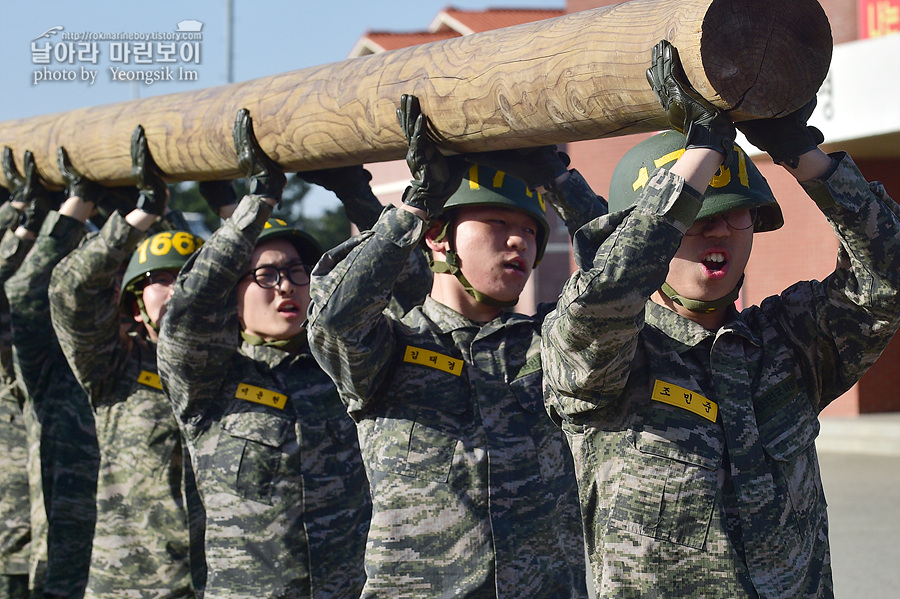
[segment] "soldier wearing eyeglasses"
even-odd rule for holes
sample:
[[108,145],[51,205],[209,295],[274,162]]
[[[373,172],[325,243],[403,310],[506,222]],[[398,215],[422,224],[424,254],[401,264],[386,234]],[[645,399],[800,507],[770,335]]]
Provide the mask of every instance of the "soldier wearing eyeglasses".
[[702,99],[688,83],[673,46],[663,41],[653,49],[648,78],[675,130],[639,143],[618,163],[611,187],[610,214],[581,228],[575,240],[576,271],[565,286],[555,311],[544,321],[542,343],[547,410],[567,434],[575,457],[588,549],[599,598],[700,597],[833,598],[826,506],[815,448],[819,412],[851,387],[878,357],[900,325],[900,211],[879,182],[868,183],[846,153],[824,154],[821,133],[807,124],[816,99],[785,117],[736,124],[752,142],[793,175],[831,224],[840,240],[836,270],[822,281],[803,281],[740,312],[734,307],[755,234],[782,226],[782,214],[765,181],[734,141],[736,130],[727,114]]
[[[280,199],[286,176],[257,145],[249,112],[239,111],[234,126],[235,146],[251,190],[237,205],[212,207],[228,218],[180,273],[163,325],[160,343],[160,373],[186,439],[206,513],[205,553],[209,572],[204,596],[255,599],[262,597],[327,598],[358,598],[365,579],[362,559],[372,506],[354,425],[346,413],[333,383],[312,358],[306,338],[305,320],[309,299],[309,272],[323,252],[316,239],[270,214]],[[370,189],[362,166],[304,175],[342,190],[339,196],[346,207],[368,216],[357,222],[362,228],[373,223],[382,209]],[[348,190],[338,183],[358,182]]]

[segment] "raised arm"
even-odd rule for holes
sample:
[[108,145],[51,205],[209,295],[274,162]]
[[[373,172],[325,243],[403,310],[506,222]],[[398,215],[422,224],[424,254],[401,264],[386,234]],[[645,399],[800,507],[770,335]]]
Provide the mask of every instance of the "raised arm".
[[[128,257],[144,232],[129,226],[119,212],[112,212],[100,232],[63,258],[53,270],[49,290],[52,324],[71,368],[82,386],[92,399],[103,391],[98,386],[108,378],[108,373],[115,367],[116,357],[122,353],[119,333],[120,315],[116,305],[118,296],[116,278],[119,267]],[[99,203],[106,190],[82,175],[72,165],[63,147],[58,149],[58,167],[67,184],[67,191],[71,202]]]
[[25,218],[15,234],[24,239],[36,238],[33,248],[16,273],[6,281],[5,288],[10,306],[12,337],[18,380],[35,399],[41,397],[40,386],[52,378],[44,371],[52,361],[52,353],[60,351],[51,323],[48,290],[52,271],[55,265],[78,244],[84,232],[84,223],[88,213],[80,201],[68,200],[60,207],[59,212],[51,212],[54,202],[51,195],[42,185],[36,172],[33,157],[29,151],[25,153],[25,181],[19,195],[26,203]]
[[384,313],[398,278],[425,231],[426,223],[441,213],[444,204],[460,184],[463,170],[462,161],[447,161],[427,134],[427,120],[414,96],[403,95],[397,117],[410,145],[406,158],[414,180],[403,195],[404,208],[385,210],[373,228],[326,253],[312,273],[309,337],[313,353],[319,363],[334,381],[351,412],[363,409],[382,382],[394,349],[393,328],[398,321]]
[[821,282],[811,281],[796,284],[777,297],[763,302],[761,309],[780,321],[793,337],[806,369],[805,382],[812,388],[821,409],[852,386],[876,360],[892,337],[900,322],[900,235],[899,208],[879,182],[867,182],[850,157],[843,153],[825,154],[817,145],[823,141],[822,133],[806,124],[816,104],[814,97],[807,105],[785,117],[746,122],[738,125],[750,142],[770,154],[773,160],[794,176],[830,222],[840,242],[836,270]]
[[240,166],[250,180],[251,195],[244,197],[232,214],[181,270],[163,322],[158,348],[158,363],[164,389],[174,405],[176,415],[184,421],[198,420],[219,395],[222,376],[240,345],[236,287],[239,278],[247,272],[253,248],[276,202],[280,199],[285,180],[282,170],[261,151],[253,133],[251,117],[246,110],[240,110],[233,130]]
[[[373,228],[384,208],[370,188],[371,174],[361,165],[352,166],[301,172],[296,175],[309,183],[319,185],[333,192],[343,204],[347,217],[361,232]],[[389,307],[400,317],[415,306],[420,305],[430,291],[433,277],[425,252],[413,251],[404,268],[396,280],[391,301]]]

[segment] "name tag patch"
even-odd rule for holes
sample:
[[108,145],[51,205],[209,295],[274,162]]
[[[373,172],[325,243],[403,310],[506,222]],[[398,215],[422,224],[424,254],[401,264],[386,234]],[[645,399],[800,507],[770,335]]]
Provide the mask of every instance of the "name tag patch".
[[280,409],[284,409],[286,402],[287,396],[283,394],[273,391],[246,384],[240,384],[235,394],[236,398]]
[[404,356],[403,361],[409,363],[420,365],[436,369],[458,376],[462,373],[463,361],[458,359],[429,350],[412,346],[407,346]]
[[159,375],[154,373],[143,370],[140,374],[138,378],[139,383],[150,387],[158,390],[162,390],[161,380]]
[[716,421],[718,409],[717,403],[695,392],[679,386],[656,379],[652,392],[651,399],[690,411],[712,422]]

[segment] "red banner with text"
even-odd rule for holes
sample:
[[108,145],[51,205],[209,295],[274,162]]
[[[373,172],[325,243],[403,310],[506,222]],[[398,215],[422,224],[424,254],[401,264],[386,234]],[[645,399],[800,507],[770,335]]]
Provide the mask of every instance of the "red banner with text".
[[859,27],[859,38],[863,39],[882,36],[894,33],[900,33],[900,0],[858,0],[859,15],[858,19]]

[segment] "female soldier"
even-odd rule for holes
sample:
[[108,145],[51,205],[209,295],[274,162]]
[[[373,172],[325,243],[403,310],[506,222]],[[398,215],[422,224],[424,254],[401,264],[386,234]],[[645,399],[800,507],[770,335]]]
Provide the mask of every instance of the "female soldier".
[[280,168],[258,149],[248,111],[239,111],[234,132],[241,167],[250,179],[250,193],[236,206],[217,207],[220,214],[233,213],[183,268],[170,301],[159,344],[159,365],[163,386],[172,403],[190,453],[206,515],[207,599],[279,597],[356,598],[364,582],[363,551],[371,509],[368,488],[352,423],[344,411],[333,385],[309,354],[304,323],[308,301],[309,271],[322,252],[314,238],[269,216],[280,197],[286,179]]

